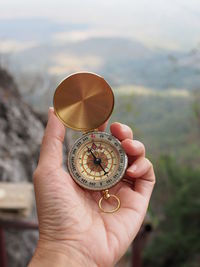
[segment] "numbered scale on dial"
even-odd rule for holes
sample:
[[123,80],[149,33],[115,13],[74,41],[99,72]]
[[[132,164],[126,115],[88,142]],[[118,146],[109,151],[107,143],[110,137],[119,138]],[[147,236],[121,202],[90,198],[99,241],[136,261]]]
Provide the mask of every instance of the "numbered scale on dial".
[[68,167],[71,174],[75,181],[81,186],[87,189],[101,191],[109,188],[113,186],[120,181],[124,174],[127,164],[127,157],[123,150],[122,150],[120,142],[116,138],[109,134],[100,132],[93,133],[89,133],[84,135],[76,141],[69,153],[68,160]]
[[[102,192],[102,196],[99,201],[99,207],[101,211],[108,213],[112,213],[116,211],[120,208],[120,199],[115,195],[109,193],[109,189],[117,184],[122,179],[127,167],[127,157],[119,141],[112,135],[104,132],[100,132],[97,130],[101,125],[107,121],[111,114],[114,106],[114,96],[111,88],[105,80],[97,74],[86,72],[81,72],[70,75],[59,84],[55,92],[53,101],[54,103],[54,109],[57,116],[65,126],[81,132],[83,133],[82,137],[76,140],[69,153],[68,158],[68,169],[71,176],[78,185],[87,190],[100,191]],[[108,210],[104,208],[103,202],[109,200],[111,197],[116,203],[114,207]]]

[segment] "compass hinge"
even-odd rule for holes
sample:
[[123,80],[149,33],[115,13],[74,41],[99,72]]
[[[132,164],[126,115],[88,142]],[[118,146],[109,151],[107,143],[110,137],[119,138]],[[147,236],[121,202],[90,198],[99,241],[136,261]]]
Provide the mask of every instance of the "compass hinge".
[[83,135],[86,134],[94,132],[97,132],[99,130],[97,128],[95,129],[84,131],[82,133]]

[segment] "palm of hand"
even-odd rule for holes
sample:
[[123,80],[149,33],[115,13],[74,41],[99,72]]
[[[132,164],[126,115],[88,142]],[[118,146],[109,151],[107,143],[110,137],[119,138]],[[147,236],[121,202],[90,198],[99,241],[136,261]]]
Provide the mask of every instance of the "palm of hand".
[[[40,216],[40,230],[41,238],[43,235],[50,240],[55,240],[59,243],[63,242],[63,246],[71,246],[76,247],[91,258],[95,262],[97,266],[110,266],[120,258],[125,252],[132,239],[135,237],[143,220],[147,206],[147,202],[143,196],[138,193],[133,191],[127,183],[121,182],[111,191],[120,196],[121,202],[121,207],[119,211],[113,214],[107,214],[103,213],[99,210],[98,203],[101,194],[97,192],[91,192],[82,189],[73,182],[69,174],[62,169],[58,169],[51,172],[46,176],[48,183],[46,186],[46,191],[38,197],[39,201],[38,206],[43,210],[47,211]],[[40,183],[43,181],[40,175]],[[45,188],[41,184],[40,187]]]
[[90,259],[92,266],[113,266],[117,261],[125,252],[137,233],[143,221],[155,181],[154,171],[151,163],[145,157],[145,150],[143,144],[132,139],[132,132],[130,128],[124,125],[117,123],[111,124],[111,131],[114,136],[122,141],[122,145],[129,158],[129,167],[126,173],[126,177],[134,183],[134,187],[127,183],[121,182],[112,188],[110,192],[118,196],[121,201],[121,207],[116,213],[112,214],[102,213],[98,206],[98,201],[101,196],[101,192],[93,192],[82,189],[73,181],[69,174],[64,171],[62,167],[62,144],[65,134],[65,129],[51,110],[41,150],[39,163],[36,171],[34,175],[34,180],[37,208],[39,223],[40,241],[51,243],[54,251],[55,249],[60,253],[65,254],[67,250],[73,249],[73,253],[78,253],[86,258]]

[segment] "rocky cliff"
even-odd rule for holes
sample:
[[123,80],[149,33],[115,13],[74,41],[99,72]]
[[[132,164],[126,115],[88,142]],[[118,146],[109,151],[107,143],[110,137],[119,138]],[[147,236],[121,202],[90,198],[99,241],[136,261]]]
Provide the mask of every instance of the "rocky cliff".
[[[0,181],[10,181],[15,182],[28,181],[32,181],[32,174],[37,163],[40,145],[43,134],[44,127],[40,118],[21,98],[14,80],[8,72],[0,68]],[[21,231],[11,230],[6,232],[6,243],[8,258],[8,267],[21,267],[26,266],[33,253],[37,239],[37,231]],[[33,209],[32,217],[36,220],[36,217]]]

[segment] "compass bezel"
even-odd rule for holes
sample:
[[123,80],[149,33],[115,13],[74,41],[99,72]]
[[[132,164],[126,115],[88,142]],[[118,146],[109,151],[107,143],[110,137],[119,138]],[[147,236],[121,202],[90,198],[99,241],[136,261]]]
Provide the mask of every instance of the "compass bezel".
[[[90,132],[85,134],[76,140],[69,152],[68,155],[68,160],[67,162],[68,170],[74,181],[80,186],[86,189],[94,191],[100,191],[108,189],[114,186],[118,183],[120,182],[124,175],[128,164],[128,159],[126,154],[121,145],[120,141],[112,135],[105,132],[102,132],[96,131],[94,132]],[[94,138],[91,137],[95,135],[95,139],[102,140],[102,142],[108,143],[115,148],[115,149],[119,155],[119,165],[117,170],[115,174],[111,177],[100,180],[91,181],[91,179],[90,178],[86,179],[85,177],[82,177],[80,172],[79,171],[75,161],[76,160],[75,156],[78,155],[78,152],[82,145],[86,144],[90,141],[94,141]]]

